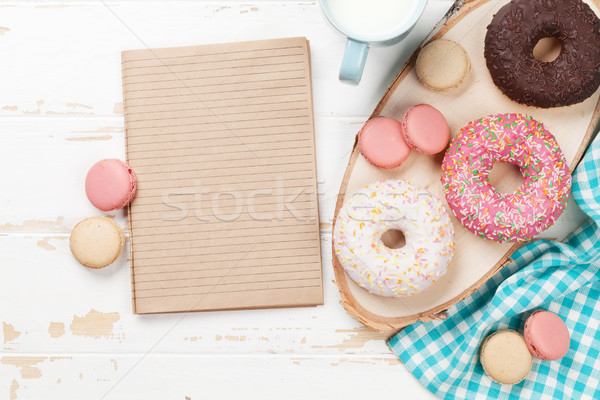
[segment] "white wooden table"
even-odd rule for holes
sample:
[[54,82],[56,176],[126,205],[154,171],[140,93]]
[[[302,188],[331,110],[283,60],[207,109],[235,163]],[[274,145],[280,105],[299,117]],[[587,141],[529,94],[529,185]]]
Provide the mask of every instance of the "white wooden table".
[[[86,0],[57,2],[27,1],[0,2],[0,315],[2,325],[0,346],[0,399],[156,399],[281,398],[378,398],[429,399],[433,398],[393,355],[385,343],[386,336],[363,327],[343,310],[333,278],[330,256],[331,223],[337,191],[357,132],[411,52],[451,5],[449,0],[431,0],[415,31],[402,43],[390,48],[372,48],[361,85],[355,88],[341,83],[336,79],[345,39],[326,24],[316,1],[114,1]],[[124,136],[119,52],[125,49],[177,46],[269,38],[306,35],[311,43],[322,238],[325,305],[312,308],[140,316],[132,315],[128,248],[115,264],[98,272],[81,267],[71,256],[68,246],[69,230],[82,218],[102,214],[87,202],[82,184],[89,166],[103,158],[124,158]],[[110,213],[123,227],[127,224],[124,212]]]

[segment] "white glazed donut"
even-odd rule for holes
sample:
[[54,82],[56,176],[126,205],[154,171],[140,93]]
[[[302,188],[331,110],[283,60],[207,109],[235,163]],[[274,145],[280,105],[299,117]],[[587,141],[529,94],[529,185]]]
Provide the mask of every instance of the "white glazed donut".
[[[454,252],[454,230],[449,216],[440,200],[434,197],[426,190],[410,182],[398,180],[383,180],[374,184],[366,186],[351,197],[338,214],[333,233],[334,252],[343,268],[356,283],[373,294],[389,297],[411,296],[427,288],[438,279],[445,274]],[[388,230],[399,230],[404,234],[406,245],[397,249],[388,248],[381,240],[381,236]]]

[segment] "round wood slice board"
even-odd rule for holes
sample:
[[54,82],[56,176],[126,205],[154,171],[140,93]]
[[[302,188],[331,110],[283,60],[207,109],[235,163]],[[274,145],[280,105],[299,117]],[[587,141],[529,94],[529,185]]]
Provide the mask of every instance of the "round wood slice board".
[[[428,156],[413,152],[405,163],[397,169],[385,170],[375,168],[363,158],[356,142],[339,192],[333,224],[346,199],[364,186],[382,179],[403,179],[415,182],[443,201],[453,221],[456,237],[456,252],[446,275],[425,291],[411,297],[397,299],[372,295],[349,279],[333,252],[333,264],[336,280],[345,309],[354,317],[367,326],[380,331],[396,330],[418,321],[445,318],[445,310],[470,295],[510,261],[509,256],[521,245],[517,244],[501,244],[477,237],[463,228],[446,203],[440,179],[443,154]],[[493,83],[484,61],[484,39],[487,27],[496,12],[507,0],[468,0],[457,3],[441,23],[441,27],[429,40],[444,38],[456,41],[464,47],[471,58],[472,70],[466,82],[458,89],[443,93],[430,91],[419,83],[413,68],[419,48],[404,67],[378,105],[371,117],[382,115],[399,119],[410,106],[420,103],[428,103],[440,110],[446,118],[453,136],[467,123],[487,115],[514,112],[528,114],[540,121],[554,134],[573,170],[581,158],[589,142],[600,115],[600,90],[582,103],[569,107],[542,109],[520,105],[507,99]],[[518,169],[500,166],[493,171],[502,175],[502,186],[514,187],[521,179]],[[599,16],[600,0],[586,0]]]

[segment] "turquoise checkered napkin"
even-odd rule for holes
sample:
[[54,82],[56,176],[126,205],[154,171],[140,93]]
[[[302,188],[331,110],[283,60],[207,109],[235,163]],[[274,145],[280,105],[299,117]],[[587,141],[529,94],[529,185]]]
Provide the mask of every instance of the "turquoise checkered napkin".
[[[447,320],[413,324],[390,339],[388,344],[406,366],[429,391],[444,399],[534,399],[538,400],[579,399],[600,399],[600,153],[600,134],[594,141],[573,176],[573,195],[577,203],[590,218],[563,243],[542,240],[533,242],[517,250],[511,258],[515,261],[504,268],[471,296],[449,309]],[[497,330],[508,328],[522,331],[526,318],[534,309],[546,309],[558,314],[566,323],[571,333],[571,343],[568,355],[557,361],[542,361],[535,359],[532,371],[522,383],[512,386],[495,383],[485,373],[479,361],[478,352],[481,341],[489,334]]]

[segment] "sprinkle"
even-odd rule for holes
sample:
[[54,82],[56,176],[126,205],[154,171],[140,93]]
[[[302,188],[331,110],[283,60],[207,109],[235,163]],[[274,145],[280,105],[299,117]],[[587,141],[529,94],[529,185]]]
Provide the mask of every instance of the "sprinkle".
[[[567,163],[554,137],[546,131],[544,126],[529,116],[521,114],[501,114],[469,123],[457,134],[447,152],[442,167],[442,184],[448,203],[464,226],[478,236],[500,241],[525,240],[536,235],[554,223],[564,208],[570,191],[571,180]],[[490,186],[487,177],[492,166],[498,162],[509,162],[519,166],[525,179],[523,189],[518,189],[511,195],[507,195]],[[547,212],[548,201],[542,201],[543,198],[550,200],[550,207]],[[475,150],[483,146],[485,151]]]
[[[432,276],[441,277],[446,269],[451,258],[454,247],[452,225],[449,217],[442,203],[422,188],[404,181],[386,180],[370,186],[375,189],[360,189],[366,196],[353,196],[353,209],[363,208],[371,218],[370,222],[355,219],[346,211],[349,203],[339,212],[334,229],[334,245],[335,253],[342,266],[353,280],[372,293],[398,297],[411,295],[424,289],[431,284]],[[407,246],[400,249],[387,249],[380,240],[381,234],[390,229],[399,229],[405,232],[405,238],[415,244],[419,237],[425,238],[421,245],[417,245],[414,253],[409,250],[413,247]],[[352,235],[347,237],[346,232]]]

